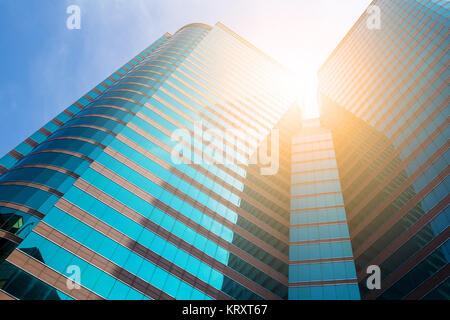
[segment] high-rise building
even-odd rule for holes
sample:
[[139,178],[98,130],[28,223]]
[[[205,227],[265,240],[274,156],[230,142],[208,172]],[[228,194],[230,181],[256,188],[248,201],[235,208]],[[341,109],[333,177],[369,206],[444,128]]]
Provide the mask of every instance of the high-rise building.
[[277,63],[219,22],[213,27],[201,24],[186,25],[173,35],[166,34],[134,58],[0,160],[0,298],[41,299],[286,299],[288,295],[289,207],[291,127],[300,124],[299,109],[295,106],[290,73]]
[[[450,251],[449,237],[450,233],[449,199],[450,181],[448,176],[450,159],[448,139],[449,135],[448,56],[449,2],[421,0],[377,0],[372,3],[372,13],[378,14],[379,26],[374,28],[366,13],[362,16],[324,64],[319,73],[319,88],[321,104],[322,125],[331,131],[332,135],[362,299],[450,299],[449,267]],[[379,266],[381,275],[380,289],[369,290],[366,284],[368,266]]]
[[449,269],[450,247],[449,241],[448,118],[448,0],[375,0],[319,70],[320,119],[302,120],[295,96],[292,76],[286,69],[219,22],[213,27],[201,24],[186,25],[173,35],[163,36],[0,160],[0,299],[442,299],[450,299]]

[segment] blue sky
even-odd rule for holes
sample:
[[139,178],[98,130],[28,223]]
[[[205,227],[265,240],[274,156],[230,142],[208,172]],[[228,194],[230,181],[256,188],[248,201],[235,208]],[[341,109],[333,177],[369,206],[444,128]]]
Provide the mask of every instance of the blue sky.
[[[173,33],[184,25],[194,22],[202,22],[212,25],[220,21],[301,76],[302,81],[312,81],[318,68],[370,3],[369,0],[160,0],[0,0],[0,36],[1,50],[0,69],[3,75],[0,80],[0,157],[9,151],[156,39],[166,32]],[[81,30],[69,30],[66,26],[66,8],[73,3],[81,8]]]

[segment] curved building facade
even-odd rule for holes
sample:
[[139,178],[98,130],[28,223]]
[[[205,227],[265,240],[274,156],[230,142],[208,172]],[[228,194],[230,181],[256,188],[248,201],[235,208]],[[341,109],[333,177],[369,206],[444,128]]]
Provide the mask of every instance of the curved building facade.
[[[449,299],[449,244],[448,63],[448,0],[375,0],[319,70],[320,119],[302,121],[292,76],[282,66],[223,25],[188,24],[173,35],[167,33],[111,75],[0,160],[0,299],[250,299],[329,299]],[[379,16],[379,25],[373,23],[374,14]]]
[[[286,299],[288,282],[289,166],[290,138],[280,130],[280,155],[277,168],[270,176],[261,174],[265,165],[252,164],[251,158],[261,144],[267,143],[272,129],[299,117],[296,107],[292,108],[293,92],[289,89],[290,74],[274,61],[218,22],[214,27],[201,24],[187,25],[173,35],[166,34],[0,160],[0,297],[8,299]],[[221,139],[212,139],[212,132],[225,133],[230,130],[237,133],[233,136],[224,134]],[[234,149],[223,162],[225,148],[232,143]],[[174,162],[174,154],[182,161]]]

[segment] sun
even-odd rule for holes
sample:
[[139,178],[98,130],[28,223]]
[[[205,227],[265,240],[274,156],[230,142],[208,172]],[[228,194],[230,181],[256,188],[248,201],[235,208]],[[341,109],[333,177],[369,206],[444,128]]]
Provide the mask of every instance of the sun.
[[317,57],[311,54],[306,53],[302,55],[299,55],[297,54],[290,56],[283,61],[285,66],[293,72],[293,84],[297,93],[297,100],[302,110],[302,116],[304,119],[315,118],[319,117],[318,94],[318,83],[317,72],[321,64]]

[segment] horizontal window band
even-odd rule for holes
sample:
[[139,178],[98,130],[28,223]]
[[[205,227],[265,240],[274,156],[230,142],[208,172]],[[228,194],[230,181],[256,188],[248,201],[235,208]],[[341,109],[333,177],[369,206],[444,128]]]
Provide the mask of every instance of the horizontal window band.
[[59,191],[58,190],[47,186],[43,184],[39,184],[31,182],[25,181],[3,181],[5,182],[0,182],[0,186],[14,185],[19,186],[25,186],[41,190],[52,194],[58,197],[62,197],[63,193]]
[[336,159],[333,155],[333,157],[322,158],[306,160],[302,161],[292,161],[291,164],[293,165],[307,163],[322,161],[329,160],[336,160]]
[[0,229],[0,238],[6,239],[13,242],[18,245],[19,244],[23,241],[23,238],[20,237],[14,234],[9,232],[2,229]]
[[[165,48],[160,48],[158,52],[160,54],[167,54],[167,53],[171,54],[185,58],[190,54],[192,47],[183,46],[183,45],[174,43],[176,44],[174,44],[168,45],[163,47]],[[163,55],[166,56],[168,55]]]
[[347,221],[345,220],[343,221],[333,221],[319,222],[307,224],[291,224],[289,228],[292,229],[301,228],[305,228],[317,226],[330,225],[343,224],[347,225]]
[[138,291],[152,299],[173,300],[174,298],[142,279],[127,271],[118,265],[69,237],[63,233],[53,228],[42,221],[36,225],[36,227],[32,231],[71,253],[75,256],[83,260],[115,278],[130,287]]
[[[195,123],[195,119],[193,118],[188,114],[183,112],[178,108],[169,103],[164,99],[160,97],[159,93],[157,91],[152,98],[178,115],[186,120],[191,123]],[[188,109],[189,109],[198,115],[199,111],[193,111],[191,106],[184,102],[182,103],[180,98],[176,97],[169,92],[164,90],[164,88],[160,88],[160,91],[166,94],[173,99],[181,104]],[[158,108],[151,103],[147,101],[145,105],[151,109],[158,109],[160,113],[161,112]],[[175,121],[182,126],[180,122],[176,121],[173,117],[169,117],[166,113],[165,115],[167,120],[170,118],[172,123]]]
[[79,175],[69,170],[56,166],[52,165],[40,164],[31,164],[27,165],[21,165],[13,168],[8,171],[11,171],[16,170],[24,168],[40,168],[52,170],[68,175],[76,179],[80,178],[79,177]]
[[277,67],[278,68],[284,72],[289,72],[289,70],[279,63],[276,60],[269,56],[261,50],[256,47],[252,44],[237,34],[220,22],[219,21],[216,25],[216,26],[222,29],[226,32],[231,35],[252,50],[252,52],[256,52],[259,56],[263,57],[264,59],[272,64],[276,65]]
[[[253,119],[255,112],[260,111],[259,116],[256,120],[257,124],[261,126],[266,127],[265,123],[271,123],[272,120],[280,117],[269,106],[275,106],[282,107],[271,95],[264,91],[263,87],[253,81],[249,82],[242,75],[238,75],[235,71],[239,71],[229,64],[228,67],[231,72],[224,74],[216,68],[211,68],[211,65],[203,53],[195,52],[198,56],[191,56],[181,65],[190,72],[195,74],[198,78],[209,84],[209,87],[214,89],[216,98],[220,96],[219,100],[227,101],[228,97],[234,100],[238,98],[240,104],[246,108],[239,110],[234,103],[229,103],[237,110]],[[250,91],[258,93],[251,96]],[[259,99],[260,95],[264,100]],[[187,78],[192,81],[191,77]]]
[[[209,106],[205,105],[178,87],[174,84],[168,80],[167,85],[168,85],[186,96],[201,105],[204,109],[210,113],[215,115],[220,118],[224,118],[217,109],[217,107],[221,108],[222,106],[216,103],[215,105]],[[199,114],[199,111],[176,96],[162,87],[160,91],[166,94],[184,106],[191,110],[197,114]],[[218,127],[212,129],[217,129],[227,132],[228,129],[225,124],[220,123],[204,113],[202,116],[204,118],[209,122]],[[246,122],[242,119],[240,117],[238,121],[237,116],[233,114],[234,119],[228,119],[230,118],[222,119],[226,122],[237,128],[241,127],[238,122]],[[257,136],[251,131],[246,134],[251,134],[251,138],[257,141]],[[241,150],[237,149],[239,153],[247,154],[246,150]],[[167,104],[164,100],[160,103]],[[239,141],[243,138],[238,137]],[[253,131],[257,132],[254,128]],[[228,113],[231,110],[227,110]],[[212,107],[215,106],[216,108]]]
[[450,234],[450,227],[448,226],[447,228],[426,245],[412,256],[407,259],[403,264],[392,273],[387,276],[387,278],[382,281],[381,286],[382,289],[375,292],[373,291],[364,296],[364,299],[371,299],[375,298],[379,296],[407,274],[409,272],[415,268],[418,264],[424,260],[437,249],[443,245],[449,238]]
[[[203,84],[200,83],[182,70],[176,70],[181,74],[187,78],[198,86],[209,92],[216,97],[219,101],[225,99],[218,95],[218,91],[219,92],[223,91],[223,88],[220,88],[216,85],[210,81],[205,79],[204,77],[183,62],[182,66],[188,70],[193,73],[204,81],[209,84],[209,87],[214,88],[214,92]],[[185,81],[179,78],[178,76],[174,75],[173,77],[199,94],[205,99],[210,101],[211,105],[214,103],[210,99],[197,89],[193,87]],[[267,126],[257,118],[254,118],[255,122],[261,126],[265,127]],[[251,127],[258,132],[258,129],[252,124],[250,122],[244,121],[247,125]],[[240,119],[243,120],[236,112],[238,112],[238,108],[234,108],[237,110],[233,110],[233,114]],[[248,116],[250,116],[246,110],[239,110],[243,113]],[[200,69],[196,64],[189,60],[187,61],[199,69]],[[250,108],[249,104],[245,104],[241,101],[246,107]],[[231,92],[233,90],[229,89],[227,91]],[[230,105],[235,107],[234,103]]]
[[[381,190],[391,181],[415,159],[416,159],[419,154],[429,146],[438,135],[444,132],[449,123],[448,119],[445,121],[438,127],[405,159],[397,166],[393,172],[383,179],[382,183],[379,183],[377,190]],[[363,191],[366,186],[374,179],[394,161],[396,157],[398,157],[406,144],[402,144],[402,148],[395,151],[394,154],[384,161],[382,166],[381,166],[374,172],[368,177],[366,177],[365,183],[360,184],[356,190],[352,190],[348,197],[348,203],[354,200],[359,193]],[[349,187],[344,190],[348,194],[350,190]],[[349,183],[350,186],[356,179],[352,179]],[[448,147],[448,142],[442,146],[449,148]],[[369,201],[372,198],[367,198],[365,202]],[[430,157],[427,162],[435,158]],[[373,195],[377,195],[374,192]],[[360,207],[363,205],[359,205]]]
[[[333,140],[330,134],[330,136],[331,137],[318,140],[306,141],[295,141],[295,139],[298,139],[294,137],[292,143],[292,147],[298,146],[301,145],[313,144],[325,142],[325,143],[330,142],[331,142],[332,144]],[[335,148],[331,149],[334,150],[334,149]]]
[[[139,112],[137,116],[152,126],[163,132],[165,134],[169,136],[171,135],[171,132],[157,123],[147,116]],[[253,200],[251,197],[247,197],[245,193],[240,193],[243,198],[262,211],[265,212],[268,208],[263,206],[258,202]],[[185,129],[189,131],[193,136],[194,133],[180,124],[174,122],[168,119],[155,108],[152,105],[146,104],[147,107],[154,112],[162,116],[173,123],[173,124]],[[280,215],[272,209],[271,211],[276,218],[273,218],[283,224],[287,224],[288,222],[284,220],[279,221],[278,216]],[[186,146],[193,149],[196,154],[202,155],[200,151],[191,144]],[[288,207],[287,204],[283,204],[280,208],[288,211]],[[166,150],[169,152],[173,151],[171,147],[167,146]],[[244,183],[249,186],[253,184],[247,180]],[[147,139],[148,134],[144,135]],[[132,128],[132,125],[127,126]],[[142,133],[142,130],[138,131]],[[199,167],[198,170],[202,170]],[[216,177],[213,178],[216,179]]]
[[[447,208],[450,202],[450,195],[448,195],[437,204],[429,211],[418,221],[402,234],[398,236],[396,240],[388,245],[381,253],[374,258],[372,260],[368,265],[380,265],[389,257],[393,254],[403,245],[420,231],[420,229],[427,225],[429,223],[444,210]],[[359,279],[364,277],[363,271],[358,274]]]
[[30,214],[39,219],[42,219],[45,215],[39,211],[23,205],[12,203],[13,202],[0,201],[0,206],[5,207],[11,208],[12,209],[17,210]]
[[412,292],[407,295],[403,300],[419,300],[423,298],[430,292],[441,284],[448,280],[450,276],[450,263],[445,266],[436,273],[429,279],[428,279],[418,287]]
[[[154,154],[149,152],[130,140],[119,135],[118,140],[124,143],[152,161],[161,166],[186,182],[191,184],[199,190],[207,194],[214,199],[224,205],[235,210],[236,213],[265,231],[277,238],[283,242],[287,242],[288,240],[287,236],[281,233],[270,225],[242,209],[234,205],[227,200],[222,198],[210,189],[194,180],[191,180],[187,175],[158,157]],[[115,150],[107,147],[104,152],[128,167],[144,176],[148,179],[158,184],[157,182],[160,178],[151,172],[121,154]],[[198,172],[205,173],[200,168],[196,168]],[[263,211],[267,216],[273,218],[271,215]],[[288,227],[288,223],[282,223],[283,226]],[[181,198],[186,198],[182,194]],[[215,177],[209,177],[213,179]]]
[[[107,146],[106,145],[91,139],[79,136],[59,136],[51,138],[50,138],[45,141],[46,142],[52,141],[55,140],[60,140],[67,139],[78,140],[90,143],[95,145],[103,149]],[[93,162],[87,159],[83,159],[91,162]],[[44,149],[43,151],[45,151]]]
[[[146,106],[147,108],[156,113],[180,129],[187,130],[191,137],[195,137],[198,135],[193,131],[184,125],[174,120],[163,113],[156,108],[152,105],[147,103]],[[161,125],[152,119],[148,116],[140,112],[137,114],[140,118],[152,126],[163,132],[165,134],[170,137],[172,136],[172,132]],[[194,153],[200,155],[198,156],[206,157],[202,150],[196,147],[196,141],[193,144],[183,140],[182,143],[191,150],[192,149]],[[237,154],[244,158],[248,158],[248,156],[241,150],[234,149],[233,148],[233,153],[237,150]],[[214,160],[208,156],[207,159],[214,163]],[[245,168],[245,165],[236,165],[241,168]],[[238,159],[233,156],[234,160],[238,161]],[[159,100],[155,94],[155,100]],[[223,150],[224,154],[226,150]],[[174,108],[170,107],[172,110]]]
[[[266,299],[280,299],[266,289],[250,280],[241,274],[215,259],[207,255],[202,251],[198,249],[184,240],[171,233],[157,224],[133,210],[125,206],[115,199],[104,193],[100,190],[80,179],[74,185],[81,190],[94,197],[108,206],[147,229],[169,242],[175,245],[186,252],[232,279],[257,294]],[[73,210],[80,210],[74,205],[63,198],[56,204],[57,207],[66,212]],[[193,222],[187,223],[178,217],[174,216],[179,221],[208,238],[212,235],[207,232],[201,232]],[[189,221],[187,218],[183,220]]]
[[297,199],[308,198],[321,196],[330,195],[335,195],[342,194],[342,192],[340,191],[335,191],[337,192],[318,193],[307,194],[297,195],[291,195],[291,199]]
[[306,287],[317,286],[334,285],[338,285],[353,284],[357,285],[358,283],[357,279],[341,279],[339,280],[333,280],[317,281],[299,282],[295,282],[289,283],[289,287]]
[[290,245],[304,245],[311,244],[326,243],[337,242],[341,242],[350,241],[350,238],[335,238],[333,239],[326,239],[312,240],[302,241],[290,242]]
[[[430,192],[443,181],[448,175],[450,171],[450,166],[447,166],[444,170],[437,175],[432,181],[421,190],[396,212],[395,215],[390,217],[382,227],[377,229],[356,251],[355,255],[358,256],[371,244],[395,224],[415,206]],[[396,199],[403,190],[397,190],[395,193],[391,194],[391,197],[385,200],[380,206],[370,213],[371,214],[353,230],[351,230],[351,235],[355,236],[361,232],[371,222],[375,219],[377,215]]]
[[132,99],[118,96],[109,96],[107,97],[99,97],[96,101],[108,99],[112,99],[123,100],[129,102],[130,102],[139,106],[141,107],[145,106],[143,104],[139,102]]
[[[154,121],[144,114],[138,113],[137,115],[143,120],[149,124],[162,132],[170,137],[171,132],[166,129],[159,124]],[[127,128],[129,128],[153,142],[156,138],[138,126],[133,123],[129,123]],[[216,165],[240,181],[243,177],[238,174],[227,167],[222,165]],[[163,144],[159,143],[158,145],[171,154],[173,148],[164,143]],[[194,152],[200,156],[203,156],[201,151],[191,145],[187,145],[187,147],[192,148]],[[160,114],[160,112],[151,105],[145,105],[155,113]],[[255,186],[257,186],[246,179],[245,184]],[[206,160],[214,164],[214,160],[207,156]],[[242,167],[248,172],[252,171],[251,167],[247,167]],[[287,205],[283,204],[280,208],[287,210]],[[274,212],[276,217],[278,216],[277,212]],[[262,189],[257,188],[257,192]],[[254,205],[258,207],[259,205],[254,203]],[[185,126],[179,125],[183,128]],[[281,223],[287,223],[287,221]],[[162,117],[166,118],[165,116]],[[249,201],[252,202],[252,200]]]
[[320,183],[335,182],[340,182],[340,180],[338,179],[327,179],[325,180],[318,180],[303,182],[295,183],[291,184],[291,187],[307,185],[320,184]]
[[[144,79],[150,80],[156,82],[160,84],[164,83],[154,78],[148,76],[138,75],[134,75],[134,73],[139,72],[151,72],[149,71],[134,71],[128,75],[127,76],[124,80],[130,80],[131,78]],[[163,76],[163,75],[158,73],[158,75]],[[121,84],[120,82],[118,85]],[[155,73],[157,72],[152,72]],[[126,83],[128,82],[123,82]]]
[[81,285],[79,289],[73,290],[68,289],[67,284],[71,279],[49,267],[33,257],[18,249],[15,249],[8,257],[6,261],[14,265],[25,272],[42,281],[59,291],[60,291],[75,299],[88,300],[102,300],[105,299]]
[[[150,134],[133,123],[129,123],[127,127],[131,129],[137,133],[141,135],[148,140],[156,144],[163,149],[169,153],[172,153],[172,148],[166,144],[160,141]],[[217,167],[221,169],[234,178],[242,182],[243,177],[239,175],[225,166],[217,165]],[[250,182],[247,179],[244,183],[259,193],[260,190],[263,190],[259,187],[256,187],[256,184]],[[283,219],[283,217],[278,214],[275,216],[278,221],[283,224],[288,225],[288,221]],[[151,125],[158,129],[159,125],[156,123],[152,122]],[[214,163],[213,159],[208,158],[207,156],[207,160]],[[250,166],[246,172],[248,173],[251,171]],[[118,138],[122,139],[122,135],[117,135]],[[226,184],[230,184],[227,181],[223,180]],[[199,152],[197,149],[193,149],[198,153]],[[128,141],[131,139],[125,137]],[[282,208],[287,206],[285,204]]]
[[[270,122],[270,119],[277,118],[277,116],[271,108],[268,108],[267,104],[279,106],[280,101],[271,94],[263,90],[264,86],[250,78],[248,73],[242,73],[240,67],[232,64],[236,62],[235,57],[230,57],[222,61],[228,70],[230,72],[224,73],[216,67],[212,68],[215,63],[210,55],[215,53],[209,45],[204,46],[200,46],[200,51],[196,50],[195,55],[191,55],[186,61],[191,65],[195,67],[197,71],[202,73],[213,80],[220,88],[225,87],[229,88],[229,92],[237,92],[242,95],[246,101],[245,106],[254,111],[259,110],[263,111],[261,115],[263,119]],[[250,97],[249,88],[257,92],[257,95]],[[259,96],[263,97],[263,100],[259,98]],[[186,62],[184,67],[187,67]],[[254,106],[257,106],[255,110]]]
[[294,151],[295,147],[295,145],[292,145],[292,152],[291,154],[292,156],[304,154],[313,154],[318,152],[333,151],[336,149],[333,147],[318,149],[307,150],[301,151]]
[[[426,44],[422,45],[422,49],[417,51],[412,59],[413,60],[421,56],[426,49],[428,52],[422,59],[422,61],[428,61],[431,56],[435,53],[437,48],[446,40],[446,37],[442,37],[431,49],[429,45],[435,37],[446,26],[443,24],[436,30],[432,36],[428,35],[425,32],[418,41],[411,37],[412,41],[418,43],[428,36],[428,40]],[[435,58],[433,62],[410,86],[410,87],[414,88],[427,73],[431,71],[438,62],[445,54],[445,49],[439,57]],[[426,86],[420,91],[417,94],[411,101],[415,101],[417,97],[430,87],[431,85],[447,68],[445,66],[433,75],[434,77],[428,81]],[[409,65],[405,64],[396,77],[392,77],[389,83],[395,83],[400,77]],[[379,126],[387,117],[387,112],[375,123],[375,127]],[[391,105],[396,106],[398,102],[405,98],[408,92],[405,92]],[[411,76],[419,70],[420,64],[416,64],[413,69],[409,73]],[[382,106],[384,101],[388,101],[392,98],[397,90],[393,90],[389,96],[386,97],[381,104]],[[400,84],[396,83],[398,87],[404,86],[408,82],[408,77],[406,77]],[[402,112],[398,112],[400,113],[390,121],[392,124],[400,118]],[[376,112],[374,112],[372,116],[366,121],[368,122],[372,121]],[[436,19],[428,30],[429,30],[438,22]],[[410,109],[411,104],[402,109],[405,110]],[[428,20],[432,19],[430,15],[427,19]],[[362,116],[368,113],[366,111]],[[397,69],[399,64],[394,68]],[[408,44],[405,42],[404,46]],[[420,30],[416,30],[417,33]]]
[[[400,20],[392,25],[396,26],[402,26],[395,29],[399,32],[404,32],[409,24],[409,22],[414,21],[412,17],[415,17],[418,15],[419,11],[417,11],[411,18],[408,14],[405,16],[409,18],[404,18],[404,16],[397,16],[395,20]],[[378,64],[374,63],[371,64],[367,59],[363,62],[361,61],[362,57],[367,57],[367,55],[362,54],[362,50],[365,50],[361,48],[354,53],[358,58],[353,62],[353,66],[369,65],[373,65],[375,69]],[[416,44],[421,43],[415,37],[414,35],[410,36],[411,41],[405,41],[402,46],[402,50],[408,45],[410,45],[415,42]],[[373,46],[369,46],[367,45],[373,37],[373,34],[366,40],[365,51],[369,50],[373,48]],[[420,21],[425,14],[425,12],[422,12],[421,17],[415,20],[414,27]],[[359,81],[359,83],[364,83],[360,76],[354,79],[353,82]],[[392,41],[394,36],[390,36],[384,39],[386,41]],[[409,14],[413,9],[418,8],[419,4],[417,3],[414,7],[410,8]],[[420,28],[416,28],[415,34],[419,33]],[[361,108],[352,111],[355,113],[359,112]],[[407,7],[403,7],[401,11],[404,13]],[[388,51],[393,51],[392,47],[389,47]],[[415,55],[416,59],[420,53],[420,51]],[[380,87],[381,83],[376,86],[377,90]],[[424,24],[425,25],[431,17],[428,18]],[[398,67],[398,63],[395,67],[395,71]],[[420,41],[422,40],[424,36],[420,37]],[[410,65],[405,65],[405,68],[409,66]],[[368,98],[368,97],[363,101],[365,102]],[[392,57],[396,55],[391,54]],[[397,76],[395,79],[399,78]],[[392,92],[396,92],[395,90]],[[347,92],[347,96],[349,95]],[[404,69],[400,70],[403,71]]]
[[[208,238],[212,240],[221,246],[225,245],[224,248],[235,254],[242,259],[250,263],[254,266],[273,278],[282,283],[287,283],[287,277],[265,263],[255,258],[251,255],[235,245],[224,240],[213,234],[209,231],[195,222],[153,196],[132,184],[123,178],[119,176],[107,168],[99,164],[94,162],[91,168],[134,194],[149,203],[172,216],[179,221],[185,220],[184,224],[188,223],[194,225],[196,230],[203,230],[203,234]],[[195,201],[192,205],[203,213],[237,233],[254,243],[261,242],[260,240],[232,222],[220,216],[212,210],[208,210],[205,206],[201,205]],[[287,257],[280,262],[286,262],[288,261]]]
[[[382,150],[380,150],[380,154],[389,146],[393,145],[398,136],[407,129],[408,126],[426,109],[437,96],[441,92],[447,87],[445,82],[439,89],[434,92],[432,96],[428,98],[426,102],[424,102],[404,124],[399,128],[396,131],[385,143],[386,147]],[[420,134],[423,130],[448,104],[448,99],[446,99],[434,110],[432,114],[425,119],[408,137],[400,146],[396,148],[396,153],[388,159],[392,159],[397,155],[416,137]],[[358,166],[354,173],[352,167],[343,172],[343,175],[348,175],[351,171],[353,177],[358,177],[363,171],[367,169],[367,166]],[[355,164],[360,162],[364,154],[359,154],[352,160]],[[374,146],[375,145],[381,142],[386,137],[382,135],[374,142]],[[348,153],[348,154],[343,160],[343,162],[346,162],[354,156],[352,153]],[[386,126],[385,130],[387,130],[397,122],[392,122],[391,126]],[[411,101],[415,101],[414,99]],[[401,112],[398,114],[402,114]]]
[[177,33],[188,28],[193,27],[198,27],[203,28],[209,31],[213,29],[212,27],[206,24],[200,23],[193,23],[186,25],[181,28],[177,31]]
[[[169,80],[167,83],[169,86],[178,91],[198,104],[207,110],[217,115],[219,113],[210,106],[220,106],[219,100],[220,101],[228,102],[221,98],[220,98],[209,89],[205,88],[191,77],[182,70],[177,70],[181,75],[187,78],[206,90],[212,95],[216,96],[217,100],[213,102],[213,100],[178,76],[174,74],[173,78],[199,95],[204,99],[209,102],[207,105],[187,92],[172,81]],[[242,118],[238,113],[238,109],[235,105],[231,103],[227,103],[227,106],[233,108],[226,111],[233,113],[234,119],[235,119],[234,123],[239,124],[238,119],[243,123],[249,127],[256,132],[260,131],[257,126]],[[184,64],[181,65],[189,70],[192,70]],[[265,127],[264,125],[257,121],[260,126]],[[226,120],[231,122],[230,118],[226,118]],[[223,118],[223,113],[220,117]]]
[[[153,97],[143,92],[136,90],[129,89],[115,88],[115,87],[106,92],[107,93],[116,93],[127,92],[132,93],[136,95],[140,95],[148,99],[150,99]],[[116,85],[116,86],[120,86],[122,84],[127,84],[121,82]],[[103,96],[106,98],[107,98],[107,96]],[[156,89],[153,90],[156,92]],[[152,95],[154,93],[153,91]]]
[[[204,41],[195,49],[195,55],[191,55],[189,58],[191,61],[195,59],[197,64],[202,65],[205,73],[210,74],[212,73],[217,74],[219,70],[219,74],[229,81],[226,81],[229,83],[238,83],[238,86],[256,88],[262,90],[262,88],[267,87],[267,83],[261,80],[261,78],[267,78],[268,74],[263,72],[260,73],[261,69],[258,69],[258,72],[244,72],[247,66],[241,62],[241,57],[237,54],[235,49],[230,50],[229,46],[234,47],[230,42],[218,46],[217,43],[211,43],[214,41]],[[245,90],[241,90],[245,92],[244,96],[254,105],[260,105],[264,106],[264,102],[269,101],[269,104],[276,105],[282,101],[279,96],[275,97],[272,93],[268,92],[257,91],[257,94],[249,99],[248,94]],[[223,69],[218,69],[215,65],[217,56],[219,56],[222,60],[222,64],[227,68]],[[269,117],[274,115],[274,111],[269,108],[265,109],[260,109]],[[258,98],[258,96],[262,96],[264,100]],[[223,52],[227,52],[227,54],[223,54]],[[222,72],[222,70],[226,70],[226,72]],[[235,80],[239,78],[239,82]]]
[[[93,159],[80,153],[68,150],[62,149],[40,149],[29,154],[29,156],[44,153],[58,153],[65,154],[77,157],[88,162],[92,163],[93,161]],[[69,139],[71,138],[67,138],[65,139]]]
[[335,262],[354,261],[354,258],[352,257],[340,257],[336,258],[325,258],[321,259],[303,260],[293,260],[289,261],[289,265],[294,265],[311,264],[324,263]]
[[[119,106],[108,104],[95,104],[97,105],[92,105],[87,108],[84,110],[82,111],[91,110],[95,108],[111,108],[123,111],[130,114],[134,116],[136,113],[126,108]],[[110,92],[109,90],[108,92]],[[81,111],[80,113],[82,113]]]
[[[156,100],[188,120],[193,123],[195,120],[189,117],[176,108],[175,108],[160,97],[157,92],[153,97]],[[198,111],[191,106],[187,104],[182,100],[163,88],[161,88],[161,91],[172,97],[174,99],[187,108],[192,110],[193,112],[198,113]],[[175,85],[168,81],[167,84],[195,101],[201,105],[203,105],[202,103]],[[279,187],[279,186],[273,183],[269,179],[265,183],[269,184],[271,187],[280,192],[284,192]],[[212,119],[208,118],[211,122],[215,124],[224,130],[227,130],[223,126],[212,120]],[[231,174],[231,175],[235,176],[235,173],[227,169],[227,173]],[[153,109],[155,107],[147,103],[146,105]],[[210,112],[216,113],[212,108]],[[239,176],[237,179],[241,179],[243,177]],[[246,167],[239,166],[244,169],[246,169]],[[203,107],[208,109],[207,105]]]
[[330,206],[320,207],[316,207],[300,209],[291,209],[291,213],[299,213],[312,211],[316,211],[330,209],[341,208],[345,208],[344,205],[338,205],[334,206]]
[[291,175],[295,175],[309,173],[322,172],[326,171],[330,171],[334,170],[334,171],[338,172],[338,168],[337,167],[333,167],[331,168],[320,168],[311,170],[301,171],[295,171],[292,169]]
[[[242,92],[237,92],[233,81],[229,76],[227,82],[217,77],[216,73],[212,73],[204,67],[198,65],[203,63],[202,61],[194,62],[192,56],[186,60],[190,65],[190,66],[184,63],[181,66],[203,81],[203,83],[201,83],[196,79],[189,75],[181,69],[177,71],[191,82],[195,84],[199,87],[209,91],[213,95],[220,101],[226,101],[226,95],[235,96],[233,95],[239,96]],[[246,116],[253,118],[251,112],[256,112],[255,107],[251,105],[251,104],[240,99],[240,103],[245,106],[249,110],[239,110],[234,103],[228,104],[236,109],[232,112],[236,115],[240,112]],[[174,75],[174,78],[191,88],[201,95],[207,100],[211,99],[207,97],[180,78]],[[267,127],[259,118],[254,118],[257,124],[263,127]],[[264,121],[270,122],[270,118],[263,113],[261,115]],[[207,78],[199,73],[200,72],[204,73],[214,81],[206,79]],[[243,92],[247,90],[239,86],[237,89]],[[247,125],[252,126],[254,125],[246,121]],[[266,107],[263,103],[259,105]]]
[[62,204],[56,206],[74,218],[87,225],[93,229],[142,257],[153,264],[192,286],[214,299],[227,300],[232,298],[197,277],[181,268],[177,265],[144,246],[138,242],[100,220],[87,212],[82,210],[77,207],[73,206],[68,211],[66,204],[68,204],[64,199]]
[[103,118],[107,119],[112,120],[125,126],[127,123],[122,120],[119,119],[114,117],[102,114],[82,114],[73,118],[72,120],[74,120],[82,118],[87,118],[94,117]]
[[[166,66],[158,64],[151,64],[152,60],[148,60],[150,61],[146,61],[140,65],[143,67],[156,67],[165,70],[169,73],[173,73],[176,69],[175,65],[173,69],[171,69]],[[141,69],[137,69],[134,71],[138,71]],[[164,62],[165,63],[169,64],[170,63]]]
[[[159,90],[155,88],[154,87],[147,84],[140,82],[128,81],[124,81],[130,77],[126,77],[128,78],[125,78],[119,83],[114,86],[115,87],[119,87],[122,85],[133,85],[142,86],[148,88],[155,91]],[[112,90],[107,92],[110,92],[116,89],[110,89]],[[125,110],[129,110],[124,108],[123,108]]]
[[[127,79],[129,77],[134,77],[137,72],[150,73],[155,74],[164,78],[168,78],[168,77],[171,73],[172,72],[163,66],[156,64],[151,64],[151,61],[146,61],[146,62],[137,66],[132,70],[123,78],[121,80]],[[160,82],[158,83],[163,83],[163,81],[151,77],[153,81]]]
[[[144,66],[148,64],[146,63],[153,62],[159,62],[170,65],[176,67],[174,68],[178,67],[180,60],[174,57],[163,55],[160,50],[155,56],[149,57],[140,65]],[[169,60],[172,59],[177,61],[173,61]],[[164,59],[168,57],[171,59],[169,59]]]
[[[172,82],[172,81],[167,80],[166,85],[177,91],[195,102],[211,113],[223,119],[223,116],[214,108],[205,104],[182,89]],[[162,93],[166,94],[178,102],[185,107],[189,109],[196,114],[200,116],[200,112],[195,108],[163,87],[160,88]],[[227,130],[226,126],[218,122],[205,114],[201,114],[205,119],[213,124],[221,130],[225,131]],[[155,98],[161,103],[173,109],[173,107],[167,102],[156,93]],[[195,120],[191,118],[188,118],[186,114],[180,114],[185,118],[187,118],[190,122],[194,122]],[[174,77],[175,79],[183,83],[182,80],[175,76]],[[211,104],[213,106],[217,106],[217,103]],[[256,139],[256,138],[252,133],[252,138]],[[235,124],[239,123],[236,120],[234,123]],[[226,121],[231,122],[227,118]],[[179,111],[173,111],[179,113]]]
[[90,128],[105,132],[113,136],[116,136],[116,133],[108,129],[101,127],[93,125],[83,124],[78,124],[74,125],[67,125],[57,130],[57,131],[69,128]]

